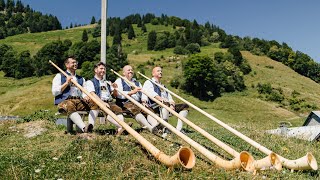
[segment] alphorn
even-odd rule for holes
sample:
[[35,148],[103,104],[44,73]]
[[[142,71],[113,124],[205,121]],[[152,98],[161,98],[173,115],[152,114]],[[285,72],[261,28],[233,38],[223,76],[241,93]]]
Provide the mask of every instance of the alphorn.
[[[249,154],[248,159],[247,161],[251,161],[252,163],[247,164],[249,165],[242,164],[242,166],[245,170],[250,171],[257,171],[257,170],[274,168],[277,170],[281,170],[282,166],[280,161],[276,154],[272,152],[264,158],[259,160],[254,160],[253,156],[248,153],[246,154]],[[239,157],[239,153],[226,144],[207,132],[186,118],[181,116],[176,112],[167,106],[162,103],[161,102],[161,106],[165,108],[184,122],[191,127],[197,131],[202,135],[231,155],[236,158]]]
[[[257,164],[253,159],[253,158],[248,152],[244,151],[240,152],[242,153],[237,153],[236,151],[229,149],[233,154],[234,152],[235,157],[233,160],[229,161],[225,160],[214,154],[184,134],[179,131],[174,127],[172,125],[165,121],[157,115],[152,112],[141,104],[133,99],[132,98],[121,91],[117,89],[118,91],[135,104],[154,118],[160,123],[166,127],[172,132],[182,139],[190,145],[195,149],[206,157],[218,166],[228,170],[238,169],[242,167],[246,170],[251,172],[256,170],[256,165],[265,164],[263,163]],[[114,70],[110,70],[124,80],[131,86],[133,87],[137,87],[136,85],[131,82],[126,78],[120,75],[116,72]],[[166,106],[143,90],[139,90],[145,94],[158,104],[162,106],[168,107]],[[178,114],[176,112],[169,108],[168,110],[174,111],[172,113]],[[270,159],[268,157],[268,160],[264,162],[266,162]]]
[[[253,140],[248,137],[245,135],[234,129],[223,122],[204,111],[191,103],[183,98],[179,96],[163,86],[157,83],[156,83],[149,78],[142,74],[142,73],[138,72],[140,75],[149,80],[153,83],[166,91],[174,96],[187,104],[207,117],[234,134],[242,139],[259,150],[260,151],[267,155],[269,155],[273,153],[272,151]],[[317,170],[318,168],[317,162],[315,158],[310,151],[304,156],[295,160],[290,160],[283,157],[277,154],[276,155],[280,160],[282,164],[282,166],[286,167],[292,170]]]
[[[76,86],[83,92],[88,96],[89,96],[92,101],[98,105],[101,109],[102,110],[109,115],[118,123],[129,133],[135,138],[137,139],[142,146],[146,149],[158,160],[162,163],[169,167],[173,167],[179,164],[183,167],[187,169],[190,169],[194,167],[195,163],[195,158],[196,160],[194,153],[190,148],[186,147],[181,147],[175,155],[170,157],[158,149],[138,133],[123,121],[122,121],[109,109],[100,101],[102,100],[97,99],[86,90],[73,79],[71,79],[71,82]],[[64,76],[68,77],[68,75],[61,69],[51,61],[48,62],[58,69]]]

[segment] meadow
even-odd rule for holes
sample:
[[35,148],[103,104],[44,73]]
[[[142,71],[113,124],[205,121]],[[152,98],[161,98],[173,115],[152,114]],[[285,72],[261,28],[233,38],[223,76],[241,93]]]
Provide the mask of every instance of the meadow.
[[[51,92],[51,83],[53,75],[27,78],[19,80],[8,78],[1,71],[0,76],[0,115],[13,115],[24,117],[22,121],[0,121],[0,174],[7,179],[136,179],[320,179],[320,171],[294,171],[284,168],[280,171],[266,170],[254,174],[241,170],[233,170],[229,171],[217,166],[191,147],[195,153],[197,158],[195,167],[191,170],[186,170],[180,167],[169,169],[158,161],[129,134],[122,135],[118,137],[114,135],[114,127],[109,124],[97,124],[90,139],[86,138],[81,135],[65,134],[65,127],[55,125],[54,121],[56,110]],[[169,86],[171,80],[177,76],[182,76],[182,63],[188,58],[182,55],[172,61],[173,49],[167,49],[163,51],[146,51],[147,34],[140,32],[138,28],[134,26],[137,36],[135,40],[129,40],[123,35],[123,47],[128,56],[129,63],[136,67],[143,63],[145,74],[150,77],[152,67],[160,64],[163,68],[164,77],[163,82],[168,85],[168,88],[213,116],[273,151],[289,159],[296,159],[303,156],[308,152],[312,152],[318,162],[320,161],[319,142],[309,142],[297,139],[267,134],[266,130],[278,128],[281,122],[289,122],[294,127],[302,125],[310,111],[294,111],[287,106],[261,98],[256,87],[258,83],[271,83],[273,87],[283,89],[284,94],[289,97],[294,90],[300,93],[299,97],[304,99],[311,104],[319,105],[320,85],[309,79],[300,75],[282,64],[263,56],[255,56],[248,52],[242,52],[243,57],[247,59],[253,71],[244,77],[247,89],[242,92],[226,93],[212,101],[202,101],[182,91]],[[11,45],[19,51],[30,50],[34,55],[47,41],[68,39],[80,42],[83,29],[92,29],[92,26],[43,33],[26,34],[10,37],[0,42]],[[248,151],[258,160],[266,156],[262,153],[195,110],[191,109],[187,118],[217,138],[233,147],[237,152]],[[180,146],[190,146],[172,133],[166,140],[151,134],[135,123],[133,127],[144,137],[167,155],[174,155]],[[188,136],[222,158],[231,160],[232,156],[228,154],[205,138],[186,124],[184,128]],[[211,56],[216,52],[227,50],[218,48],[217,44],[201,47],[201,53]],[[147,25],[148,32],[151,29],[174,31],[171,27]],[[177,118],[171,117],[169,123],[175,126]],[[31,137],[27,135],[35,131],[42,133]],[[148,60],[155,65],[147,65]],[[140,81],[144,81],[143,77],[138,77]],[[108,36],[108,43],[113,39]],[[130,117],[127,121],[135,122]]]

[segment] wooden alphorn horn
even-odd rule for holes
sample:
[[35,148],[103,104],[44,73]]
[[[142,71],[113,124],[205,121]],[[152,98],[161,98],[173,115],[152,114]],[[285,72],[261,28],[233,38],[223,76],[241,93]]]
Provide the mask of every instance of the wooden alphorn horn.
[[[230,161],[225,160],[217,156],[190,138],[179,131],[174,127],[170,124],[146,108],[141,104],[122,92],[123,91],[117,90],[140,108],[157,120],[160,123],[166,127],[172,132],[182,139],[214,163],[223,168],[227,170],[239,169],[239,168],[243,167],[245,170],[250,171],[255,171],[256,169],[255,165],[256,167],[255,161],[254,161],[252,156],[247,152],[243,151],[244,152],[239,153],[233,150],[229,147],[229,151],[233,153],[234,154],[236,158]],[[145,94],[154,101],[160,105],[164,107],[168,107],[141,89],[140,91]],[[124,80],[131,86],[133,87],[137,87],[135,84],[131,82],[126,78],[120,75],[116,72],[112,70],[111,71]],[[168,110],[180,118],[184,118],[176,113],[176,112],[169,108]],[[221,144],[223,147],[223,143],[221,141]]]
[[[195,156],[193,152],[190,148],[186,147],[184,147],[180,148],[178,152],[173,156],[168,156],[158,149],[128,125],[123,121],[122,121],[109,109],[102,103],[100,99],[97,99],[86,90],[73,79],[71,79],[72,83],[93,100],[101,109],[102,110],[109,115],[118,123],[129,133],[135,138],[137,139],[142,146],[146,149],[157,159],[162,163],[169,167],[171,167],[175,166],[180,163],[180,165],[184,167],[185,168],[190,169],[194,167],[195,163]],[[61,73],[67,77],[69,76],[61,69],[51,61],[48,62],[58,69]]]
[[[142,74],[142,73],[138,72],[140,75],[149,80],[153,83],[157,85],[161,88],[165,90],[169,93],[182,101],[201,113],[221,126],[228,130],[248,143],[267,155],[271,155],[273,152],[267,148],[256,142],[238,131],[229,126],[223,122],[204,111],[191,103],[183,98],[179,96],[163,86],[159,84],[154,82],[149,78]],[[283,157],[277,154],[275,154],[280,161],[282,165],[283,166],[288,168],[292,170],[317,170],[318,168],[317,162],[315,158],[310,151],[306,155],[298,159],[294,160],[290,160]]]

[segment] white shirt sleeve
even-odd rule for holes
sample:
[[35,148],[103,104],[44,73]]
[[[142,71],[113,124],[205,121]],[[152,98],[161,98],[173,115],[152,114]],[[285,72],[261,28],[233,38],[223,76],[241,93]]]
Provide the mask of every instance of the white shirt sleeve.
[[[90,80],[86,81],[85,80],[83,86],[85,90],[86,90],[90,93],[88,89],[88,85],[87,85]],[[87,95],[84,93],[82,93],[82,97],[85,98]]]
[[61,95],[61,85],[62,87],[61,82],[61,75],[59,72],[54,78],[52,82],[52,94],[55,96],[59,95],[60,93]]
[[93,82],[91,80],[87,80],[89,81],[86,81],[85,86],[85,88],[89,93],[94,92],[95,92],[95,90]]
[[[128,91],[123,91],[123,89],[122,82],[121,78],[119,78],[115,81],[116,85],[117,83],[118,89],[122,91],[126,94],[128,94]],[[117,96],[117,98],[122,99],[126,99],[125,96],[124,96],[119,92]]]
[[[154,87],[151,81],[149,80],[145,81],[145,82],[142,89],[146,92],[153,97],[155,97],[159,95],[154,91]],[[143,92],[142,95],[141,100],[144,101],[148,101],[148,96],[146,96]]]

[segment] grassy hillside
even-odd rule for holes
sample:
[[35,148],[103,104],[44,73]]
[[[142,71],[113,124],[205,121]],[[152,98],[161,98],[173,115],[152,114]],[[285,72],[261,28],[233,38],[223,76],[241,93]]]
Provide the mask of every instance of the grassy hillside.
[[[113,127],[109,125],[97,125],[90,141],[78,135],[64,135],[64,127],[56,126],[53,122],[40,120],[27,123],[5,122],[0,122],[0,135],[2,139],[0,143],[0,173],[10,179],[18,178],[65,179],[98,179],[109,177],[116,179],[124,178],[137,179],[149,179],[153,178],[162,179],[232,179],[320,179],[320,171],[302,171],[291,173],[287,168],[280,171],[263,171],[255,175],[240,170],[226,171],[216,166],[195,150],[197,158],[196,165],[191,172],[178,168],[170,171],[162,164],[157,161],[130,135],[126,135],[118,137],[108,134],[113,132]],[[265,134],[264,130],[277,128],[282,121],[290,122],[295,126],[301,126],[308,112],[298,113],[276,103],[262,100],[255,87],[259,83],[270,83],[275,87],[281,87],[288,96],[294,90],[300,93],[300,97],[310,103],[319,104],[320,88],[319,84],[296,73],[282,64],[265,57],[255,56],[248,52],[242,52],[243,56],[248,60],[253,70],[250,74],[245,76],[247,91],[225,94],[211,102],[201,101],[178,90],[169,88],[207,112],[277,153],[289,159],[295,159],[305,155],[308,151],[313,152],[318,162],[320,162],[319,142],[311,143],[296,139],[288,139],[278,136]],[[0,76],[0,115],[17,115],[24,116],[32,114],[39,110],[49,110],[48,114],[54,114],[57,110],[53,105],[53,97],[51,93],[51,83],[53,76],[47,76],[39,78],[29,78],[18,80],[3,77],[3,72]],[[146,35],[135,29],[138,37],[134,40],[127,40],[124,34],[124,51],[128,53],[129,62],[135,66],[148,61],[164,66],[164,82],[169,85],[170,80],[181,73],[181,62],[186,59],[181,55],[178,59],[172,60],[168,57],[173,56],[172,49],[161,51],[146,51]],[[35,53],[40,44],[47,42],[41,38],[47,37],[47,41],[67,38],[72,40],[81,39],[82,28],[60,31],[14,36],[3,41],[19,50],[28,49]],[[237,151],[249,151],[257,160],[265,156],[240,139],[234,136],[210,120],[194,110],[191,110],[188,118],[201,127],[219,139],[229,144]],[[164,140],[145,131],[140,133],[158,148],[168,155],[174,155],[181,145],[189,146],[176,136],[171,135],[168,140]],[[185,127],[187,131],[187,135],[220,156],[229,160],[233,158],[189,127]],[[201,53],[211,56],[218,51],[226,51],[215,45],[203,47]],[[147,25],[148,32],[152,28],[159,30],[172,30],[171,27]],[[43,133],[40,135],[29,138],[24,135],[37,130]],[[144,69],[148,77],[153,66],[146,65]],[[27,44],[28,40],[23,42],[18,39],[28,39],[35,43]],[[176,118],[171,118],[170,123],[176,125]],[[141,130],[135,123],[134,129]]]

